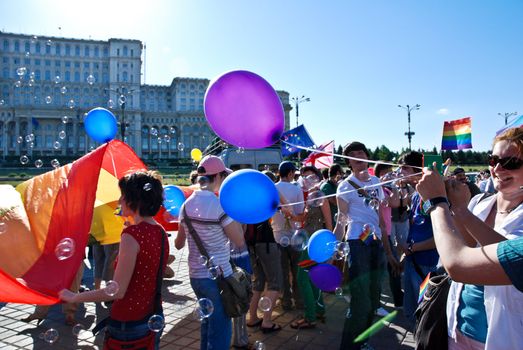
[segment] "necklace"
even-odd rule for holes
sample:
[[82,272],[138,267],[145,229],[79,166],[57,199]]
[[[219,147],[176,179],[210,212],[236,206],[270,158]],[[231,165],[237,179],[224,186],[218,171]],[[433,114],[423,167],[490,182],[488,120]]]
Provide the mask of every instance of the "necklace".
[[499,211],[498,209],[497,213],[500,214],[509,214],[520,206],[523,202],[520,202],[519,204],[514,207],[503,211]]

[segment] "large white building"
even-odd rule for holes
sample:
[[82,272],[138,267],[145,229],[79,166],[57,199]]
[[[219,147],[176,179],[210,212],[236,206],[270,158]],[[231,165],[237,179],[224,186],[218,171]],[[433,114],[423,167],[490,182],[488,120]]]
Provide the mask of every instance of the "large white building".
[[[98,145],[85,134],[82,121],[86,112],[98,106],[112,109],[120,124],[119,137],[125,136],[125,140],[143,160],[163,160],[171,163],[177,159],[189,158],[190,150],[195,147],[203,149],[214,136],[207,123],[203,111],[203,98],[210,80],[195,78],[174,78],[170,86],[146,85],[141,83],[143,44],[137,40],[110,39],[106,41],[44,37],[0,32],[0,54],[1,58],[0,87],[0,161],[13,161],[26,154],[30,159],[59,157],[66,158],[76,158]],[[277,91],[285,109],[285,126],[289,126],[289,94],[284,91]]]

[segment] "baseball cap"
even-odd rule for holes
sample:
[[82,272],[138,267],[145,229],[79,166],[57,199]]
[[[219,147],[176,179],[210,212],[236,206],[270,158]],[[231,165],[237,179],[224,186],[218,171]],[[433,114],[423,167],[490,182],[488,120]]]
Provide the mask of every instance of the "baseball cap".
[[291,162],[289,161],[284,161],[279,164],[278,171],[281,175],[283,173],[285,174],[289,174],[287,173],[293,172],[297,170],[296,166]]
[[221,158],[211,155],[206,155],[200,162],[197,169],[198,175],[214,175],[225,171],[228,173],[232,173],[231,169],[227,168]]

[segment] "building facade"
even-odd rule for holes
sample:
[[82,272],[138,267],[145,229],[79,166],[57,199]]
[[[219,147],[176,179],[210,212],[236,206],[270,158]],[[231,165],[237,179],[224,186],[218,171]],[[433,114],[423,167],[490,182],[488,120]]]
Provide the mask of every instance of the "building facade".
[[[106,41],[44,37],[0,32],[0,159],[4,161],[26,155],[31,159],[42,157],[78,157],[98,146],[84,131],[83,122],[86,112],[95,107],[104,107],[112,110],[119,122],[119,134],[143,160],[172,160],[189,158],[191,148],[204,149],[215,135],[207,124],[203,111],[204,95],[210,80],[197,78],[174,78],[170,86],[146,85],[141,83],[143,44],[137,40],[110,39]],[[285,113],[285,125],[289,126],[289,94],[284,91],[278,91]]]

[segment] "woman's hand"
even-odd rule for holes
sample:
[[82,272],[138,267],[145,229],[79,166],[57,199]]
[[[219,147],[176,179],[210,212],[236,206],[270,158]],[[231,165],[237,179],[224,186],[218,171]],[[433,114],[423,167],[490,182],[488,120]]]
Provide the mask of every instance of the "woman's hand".
[[[446,193],[445,184],[440,174],[436,171],[429,170],[425,168],[423,171],[424,173],[422,178],[416,186],[416,189],[419,193],[424,201],[438,197],[446,197]],[[433,165],[434,169],[436,168],[435,162]]]
[[59,293],[59,298],[64,301],[70,303],[74,303],[77,295],[79,294],[66,289],[62,289]]
[[470,191],[467,185],[457,180],[453,179],[448,179],[450,180],[445,181],[445,186],[447,195],[453,211],[463,209],[467,209],[468,205],[470,201],[471,195]]

